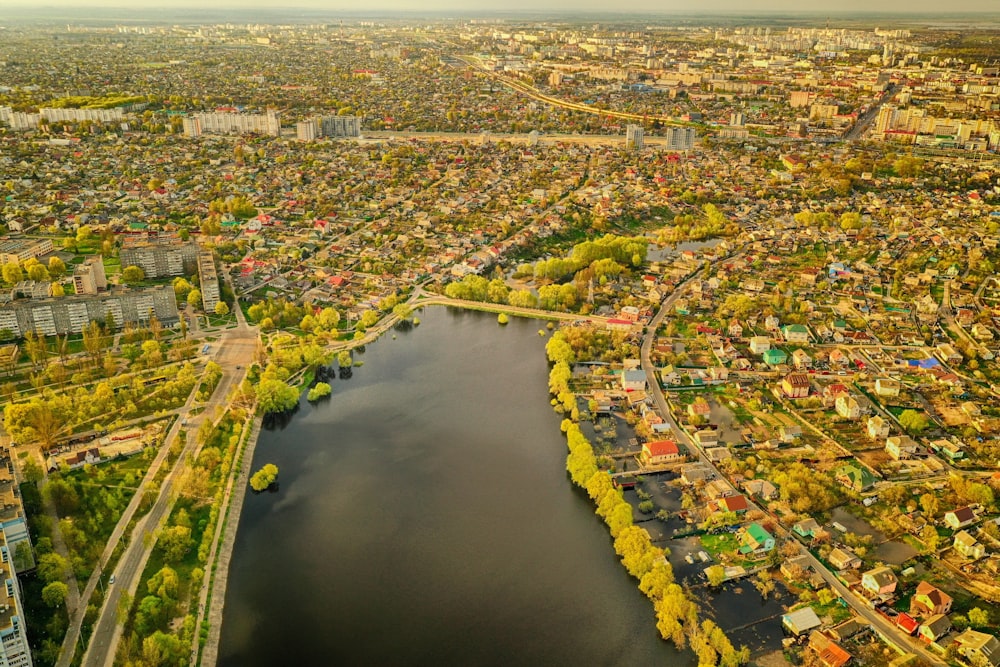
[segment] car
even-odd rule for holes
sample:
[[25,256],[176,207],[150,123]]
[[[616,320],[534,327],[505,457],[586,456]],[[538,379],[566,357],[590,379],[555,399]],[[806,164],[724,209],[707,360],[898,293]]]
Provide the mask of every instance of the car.
[[108,584],[111,585],[115,583],[116,579],[116,578],[115,574],[112,574],[109,579]]

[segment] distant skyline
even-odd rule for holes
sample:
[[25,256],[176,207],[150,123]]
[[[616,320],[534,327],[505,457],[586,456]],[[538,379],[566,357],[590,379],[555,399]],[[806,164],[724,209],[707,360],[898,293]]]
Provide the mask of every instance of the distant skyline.
[[139,15],[146,11],[162,14],[177,10],[203,9],[207,11],[236,10],[286,11],[292,13],[297,9],[319,12],[362,14],[366,12],[402,12],[411,13],[451,11],[465,15],[481,12],[522,12],[663,14],[676,13],[692,14],[723,13],[744,16],[756,13],[825,14],[841,17],[852,14],[892,14],[902,16],[924,13],[947,15],[957,13],[997,13],[1000,9],[994,0],[954,0],[945,6],[938,0],[883,0],[875,4],[868,0],[840,0],[836,2],[813,0],[705,0],[695,3],[678,0],[638,0],[622,5],[614,5],[598,0],[477,0],[470,2],[459,0],[376,0],[361,7],[356,3],[345,0],[290,0],[284,3],[273,0],[216,0],[208,5],[202,0],[172,0],[168,7],[159,2],[128,0],[42,0],[4,0],[7,7],[31,8],[39,14],[67,9],[102,8],[128,9]]

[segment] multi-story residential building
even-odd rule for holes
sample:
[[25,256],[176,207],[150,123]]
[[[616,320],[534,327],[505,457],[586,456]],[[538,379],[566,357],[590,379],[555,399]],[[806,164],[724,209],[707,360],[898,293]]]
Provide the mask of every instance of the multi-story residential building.
[[219,282],[212,253],[203,251],[198,254],[198,269],[200,285],[204,310],[208,313],[214,312],[217,305],[220,301],[220,291]]
[[188,136],[199,136],[203,134],[257,134],[273,136],[280,136],[280,116],[278,112],[270,110],[262,114],[246,114],[231,112],[196,113],[184,119],[183,124],[184,133]]
[[644,143],[644,131],[642,126],[637,124],[629,124],[626,128],[626,148],[632,150],[642,150]]
[[179,318],[174,290],[170,285],[140,290],[126,290],[95,295],[72,295],[61,297],[38,299],[18,299],[0,305],[0,329],[8,329],[16,336],[21,336],[28,331],[35,331],[45,335],[80,333],[92,320],[105,321],[110,314],[118,325],[126,322],[147,323],[154,315],[163,325],[172,326]]
[[314,140],[319,136],[320,130],[319,121],[316,119],[310,119],[296,123],[296,138],[300,141],[309,141]]
[[361,133],[361,128],[362,118],[358,116],[324,116],[319,119],[319,127],[321,136],[326,137],[359,137]]
[[23,262],[53,252],[54,248],[51,239],[30,239],[19,238],[0,241],[0,263],[4,264],[18,262]]
[[178,243],[177,239],[165,238],[155,240],[126,238],[120,253],[121,267],[136,266],[142,268],[147,278],[187,275],[193,274],[197,271],[198,249],[195,243]]
[[107,290],[107,282],[102,256],[98,256],[90,257],[74,269],[73,278],[76,294],[88,294],[92,295]]
[[696,137],[696,130],[692,127],[670,127],[666,129],[667,149],[680,151],[693,149]]

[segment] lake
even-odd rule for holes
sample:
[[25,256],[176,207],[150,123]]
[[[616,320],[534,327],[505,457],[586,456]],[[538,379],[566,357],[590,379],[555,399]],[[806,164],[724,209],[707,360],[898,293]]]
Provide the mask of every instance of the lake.
[[270,461],[280,467],[279,488],[275,493],[248,494],[238,530],[227,591],[219,663],[226,666],[283,665],[597,665],[694,664],[693,657],[658,639],[652,606],[616,559],[608,532],[586,495],[572,487],[564,471],[566,447],[548,397],[542,322],[514,318],[502,328],[494,315],[434,307],[420,312],[421,326],[387,335],[368,348],[349,380],[332,380],[333,396],[314,406],[304,402],[284,427],[263,431],[254,456],[253,470]]

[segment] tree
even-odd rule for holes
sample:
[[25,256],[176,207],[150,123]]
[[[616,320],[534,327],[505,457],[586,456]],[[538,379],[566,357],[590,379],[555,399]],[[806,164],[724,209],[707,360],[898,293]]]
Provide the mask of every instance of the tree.
[[27,266],[27,275],[30,280],[39,281],[49,281],[49,274],[45,266],[35,260],[34,262]]
[[754,586],[761,595],[763,599],[767,599],[774,590],[776,585],[770,573],[766,570],[762,570],[757,575],[753,583]]
[[725,580],[725,568],[721,565],[716,564],[706,568],[705,573],[707,577],[709,585],[713,587],[719,587]]
[[22,466],[22,475],[27,482],[36,484],[44,479],[44,471],[42,468],[33,457],[27,458]]
[[179,562],[187,553],[193,544],[191,536],[191,528],[186,526],[170,526],[162,531],[156,545],[163,553],[164,561],[170,563]]
[[223,301],[219,301],[215,307],[215,314],[220,316],[224,316],[229,314],[230,310],[227,304]]
[[65,263],[57,256],[54,255],[49,258],[48,265],[48,272],[51,277],[56,278],[60,278],[65,275],[66,271]]
[[273,464],[268,463],[251,476],[250,483],[251,487],[256,491],[260,492],[265,490],[271,486],[276,480],[279,472],[277,467]]
[[48,583],[57,582],[63,580],[70,573],[69,564],[65,558],[54,552],[50,552],[42,555],[38,558],[37,573],[42,580]]
[[899,423],[906,431],[914,435],[922,433],[929,425],[929,421],[924,413],[914,410],[904,410],[899,417]]
[[44,603],[51,608],[56,608],[64,604],[68,594],[68,586],[64,583],[60,581],[53,581],[45,586],[41,592],[42,598]]
[[327,383],[323,382],[319,382],[308,392],[307,399],[310,401],[316,401],[331,394],[331,386]]
[[185,664],[190,647],[190,642],[186,643],[178,636],[157,630],[151,635],[144,638],[142,644],[142,664],[151,667],[165,667]]
[[986,628],[990,626],[990,615],[988,611],[981,608],[977,607],[970,609],[967,615],[969,625],[973,627]]
[[166,565],[147,581],[147,587],[150,594],[155,595],[163,599],[176,600],[179,589],[179,579],[176,571]]
[[267,414],[284,412],[289,410],[297,405],[299,397],[298,391],[281,380],[273,379],[263,379],[256,387],[256,396],[261,409]]
[[193,308],[198,308],[202,303],[202,295],[200,289],[194,288],[188,293],[187,298],[187,304]]
[[19,264],[15,262],[4,264],[0,270],[0,271],[5,282],[12,285],[22,281],[24,278],[24,274]]
[[131,266],[125,267],[122,272],[122,280],[128,285],[135,285],[142,282],[145,278],[145,274],[142,268],[138,266],[132,265]]

